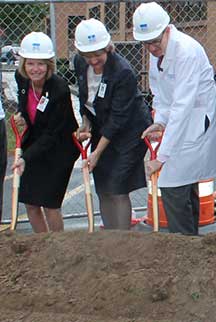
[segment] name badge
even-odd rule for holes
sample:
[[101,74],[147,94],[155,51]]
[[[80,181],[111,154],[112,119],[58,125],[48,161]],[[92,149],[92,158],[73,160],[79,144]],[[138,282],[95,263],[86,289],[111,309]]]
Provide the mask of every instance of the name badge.
[[38,102],[37,108],[39,111],[44,112],[49,101],[49,99],[47,97],[43,96],[40,98],[39,104]]
[[100,83],[100,85],[98,93],[98,97],[104,98],[107,86],[108,85],[104,83]]

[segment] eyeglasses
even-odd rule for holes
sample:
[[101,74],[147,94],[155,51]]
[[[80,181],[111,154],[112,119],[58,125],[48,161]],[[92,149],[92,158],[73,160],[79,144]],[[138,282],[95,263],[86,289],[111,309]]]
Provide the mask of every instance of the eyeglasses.
[[147,41],[143,41],[143,44],[146,45],[160,46],[163,39],[164,31],[163,31],[161,35],[158,37],[152,40]]

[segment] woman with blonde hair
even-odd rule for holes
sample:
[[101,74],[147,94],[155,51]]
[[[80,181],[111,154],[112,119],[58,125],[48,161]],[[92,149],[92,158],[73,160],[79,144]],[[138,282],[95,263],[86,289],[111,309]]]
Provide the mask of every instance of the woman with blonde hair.
[[26,207],[28,216],[33,229],[36,232],[59,231],[63,230],[63,221],[60,209],[73,167],[75,161],[78,157],[79,153],[72,140],[72,133],[77,130],[78,125],[73,112],[69,87],[65,81],[55,74],[55,65],[53,45],[51,39],[45,34],[41,32],[32,32],[25,36],[21,43],[21,47],[19,52],[20,60],[18,71],[16,71],[15,76],[18,88],[18,112],[15,116],[15,121],[17,125],[26,125],[28,129],[23,139],[22,144],[23,155],[13,167],[18,169],[19,174],[22,175],[20,188],[19,201],[24,203]]

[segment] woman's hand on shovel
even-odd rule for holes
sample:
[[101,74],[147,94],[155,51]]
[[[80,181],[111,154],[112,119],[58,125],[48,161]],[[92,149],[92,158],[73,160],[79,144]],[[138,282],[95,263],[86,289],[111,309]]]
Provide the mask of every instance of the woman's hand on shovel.
[[15,161],[11,168],[14,172],[15,169],[17,169],[17,172],[20,177],[23,173],[25,168],[25,160],[23,158],[19,158],[16,162]]

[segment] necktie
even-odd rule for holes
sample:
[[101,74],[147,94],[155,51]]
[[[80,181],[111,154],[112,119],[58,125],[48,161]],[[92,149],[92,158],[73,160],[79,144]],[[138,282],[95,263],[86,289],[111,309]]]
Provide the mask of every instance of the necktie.
[[163,72],[163,68],[160,67],[164,56],[163,55],[159,57],[157,63],[157,67],[159,71],[159,72]]

